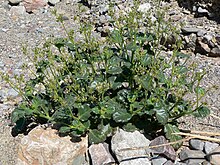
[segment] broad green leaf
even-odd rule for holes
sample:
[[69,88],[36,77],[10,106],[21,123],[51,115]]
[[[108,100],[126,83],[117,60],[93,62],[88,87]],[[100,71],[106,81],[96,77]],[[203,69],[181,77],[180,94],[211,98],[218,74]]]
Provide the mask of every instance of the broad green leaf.
[[67,126],[62,126],[61,128],[60,126],[59,133],[66,134],[64,133],[69,133],[71,130],[71,128]]
[[115,82],[114,84],[113,82],[112,89],[115,90],[119,88],[122,87],[122,83],[120,82]]
[[24,118],[28,116],[31,116],[33,114],[33,110],[27,107],[23,104],[22,103],[19,107],[15,108],[13,112],[11,114],[11,119],[12,123],[16,123],[19,119]]
[[132,117],[132,115],[131,114],[126,111],[128,110],[122,109],[118,109],[113,115],[113,119],[117,122],[123,122],[121,123],[129,121]]
[[148,76],[146,76],[142,81],[142,83],[143,87],[147,90],[151,90],[152,86],[152,77]]
[[96,143],[94,144],[100,143],[105,141],[107,137],[111,132],[112,130],[110,125],[109,124],[107,125],[103,125],[102,123],[100,124],[98,129],[94,129],[90,130],[88,135],[89,137],[89,143],[91,144]]
[[137,46],[135,42],[133,41],[131,41],[127,46],[127,50],[134,51],[137,49]]
[[120,30],[115,30],[111,33],[111,37],[114,43],[116,43],[121,44],[122,42],[122,37],[119,31]]
[[126,131],[131,132],[132,132],[138,129],[137,128],[137,127],[131,123],[129,123],[127,124],[122,128]]
[[78,109],[78,117],[81,121],[85,121],[89,119],[88,118],[92,115],[90,115],[91,111],[91,108],[86,104],[79,106]]
[[167,123],[169,115],[164,108],[159,108],[161,109],[155,109],[156,113],[156,117],[159,123],[163,124],[164,125]]
[[[179,131],[178,127],[176,125],[166,124],[164,127],[164,132],[166,133],[166,137],[172,142],[174,142],[182,139],[183,138],[179,135],[175,135],[172,133],[178,133]],[[181,146],[181,143],[177,143],[172,146],[177,149],[178,148]]]
[[121,67],[113,66],[109,68],[107,72],[108,73],[114,75],[122,73],[122,71],[123,71]]
[[204,106],[201,106],[197,108],[196,111],[192,114],[196,117],[200,117],[203,118],[209,115],[210,113],[210,109],[208,109],[208,108]]
[[54,40],[54,44],[59,50],[61,47],[65,47],[64,46],[66,42],[67,41],[63,38],[55,38]]

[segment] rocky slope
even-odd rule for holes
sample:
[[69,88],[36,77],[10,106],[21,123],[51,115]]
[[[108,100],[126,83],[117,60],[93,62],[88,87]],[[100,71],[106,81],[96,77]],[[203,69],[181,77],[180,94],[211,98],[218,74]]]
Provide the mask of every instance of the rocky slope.
[[[60,37],[65,35],[64,31],[60,24],[56,22],[55,17],[51,14],[51,10],[56,9],[60,13],[64,15],[66,28],[78,28],[78,24],[73,20],[76,15],[82,16],[86,19],[93,19],[97,21],[97,30],[101,36],[105,31],[105,20],[109,18],[107,14],[108,9],[107,4],[108,1],[93,1],[86,6],[82,4],[81,11],[78,7],[78,1],[74,1],[64,0],[60,2],[52,0],[48,3],[45,1],[35,0],[31,1],[27,0],[22,1],[10,0],[10,2],[6,0],[0,0],[0,37],[1,41],[0,46],[0,69],[4,72],[14,75],[28,72],[22,69],[22,64],[27,62],[32,65],[22,53],[22,45],[28,45],[28,48],[31,49],[40,44],[46,39],[52,36]],[[220,27],[218,20],[212,18],[212,13],[216,13],[217,8],[211,8],[205,3],[197,3],[187,2],[189,7],[185,7],[186,1],[182,2],[170,1],[172,2],[163,2],[163,7],[168,7],[167,16],[170,17],[174,25],[178,23],[186,24],[182,30],[182,35],[186,51],[192,55],[192,60],[198,62],[200,68],[205,68],[209,71],[203,83],[205,87],[220,84],[220,57]],[[16,164],[17,145],[19,141],[20,137],[15,138],[11,136],[10,131],[9,122],[7,117],[14,107],[20,100],[18,93],[11,88],[4,81],[0,80],[0,114],[1,118],[0,123],[0,164]],[[204,100],[208,103],[208,105],[212,110],[213,115],[202,120],[189,117],[181,119],[181,127],[186,129],[219,131],[219,117],[218,119],[220,103],[219,99],[220,91],[217,89],[210,92]],[[116,1],[118,10],[125,10],[128,5],[132,3],[132,0],[125,1]],[[83,7],[84,12],[81,12]]]

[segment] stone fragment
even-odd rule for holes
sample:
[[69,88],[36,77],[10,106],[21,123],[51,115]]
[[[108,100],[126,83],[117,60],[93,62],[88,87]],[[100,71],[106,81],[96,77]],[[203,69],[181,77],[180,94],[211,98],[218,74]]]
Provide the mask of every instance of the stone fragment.
[[174,165],[174,164],[171,160],[169,160],[167,161],[162,165]]
[[209,54],[210,57],[220,57],[220,48],[216,47],[214,48],[213,48]]
[[[122,163],[124,165],[124,163],[127,162],[127,164],[131,164],[146,165],[151,164],[148,158],[146,157],[148,154],[146,150],[146,149],[126,150],[122,150],[124,149],[142,147],[148,147],[150,142],[144,135],[137,131],[131,132],[127,132],[121,129],[118,129],[115,135],[114,134],[111,141],[112,151],[114,152],[116,156],[118,161],[121,162],[124,160],[125,162]],[[144,158],[142,157],[145,156]]]
[[[19,145],[18,152],[18,164],[27,165],[50,164],[57,165],[61,164],[72,165],[74,161],[75,162],[82,162],[82,157],[85,161],[85,155],[87,151],[88,143],[88,139],[87,137],[83,138],[80,142],[75,143],[71,141],[71,137],[67,136],[65,137],[61,137],[57,134],[57,130],[49,128],[45,129],[41,127],[37,127],[30,131],[28,135],[23,137]],[[83,162],[84,165],[87,162]]]
[[204,147],[204,152],[207,154],[214,150],[215,149],[219,146],[219,144],[210,142],[206,141],[208,142],[205,142]]
[[189,33],[198,33],[198,31],[202,30],[200,28],[188,27],[183,27],[185,28],[181,28],[181,31],[186,34]]
[[143,157],[136,159],[132,159],[128,160],[130,159],[122,161],[119,165],[151,165],[151,163],[148,159],[147,161],[147,158],[141,158]]
[[[176,158],[176,153],[174,149],[171,145],[168,145],[159,147],[155,148],[152,148],[151,151],[156,154],[160,154],[163,155],[172,160],[175,160]],[[151,141],[150,145],[148,146],[154,146],[164,144],[168,143],[167,142],[167,141],[164,136],[160,136]]]
[[197,163],[198,163],[198,164],[203,162],[204,160],[205,162],[205,153],[201,152],[203,151],[197,150],[193,150],[186,149],[182,150],[179,154],[179,158],[182,160],[180,161],[183,161],[188,164]]
[[213,36],[211,34],[207,34],[205,36],[204,34],[203,40],[206,42],[204,43],[208,43],[212,40]]
[[208,32],[204,30],[199,30],[197,33],[198,38],[199,37],[202,37]]
[[114,163],[115,162],[109,151],[108,146],[108,144],[104,143],[100,143],[98,144],[94,144],[89,147],[89,152],[91,156],[92,163],[95,165],[103,165],[111,163]]
[[157,157],[152,159],[151,160],[152,165],[160,165],[158,164],[163,165],[166,161],[167,163],[167,159],[163,157],[159,157],[161,156]]
[[54,5],[60,2],[60,0],[48,0],[48,2],[52,5]]
[[151,4],[149,3],[143,3],[145,4],[140,4],[139,8],[138,6],[138,11],[140,12],[147,13],[151,8]]
[[198,7],[197,13],[198,12],[200,14],[208,14],[210,12],[206,9],[201,8],[203,7]]
[[19,94],[15,89],[11,88],[9,88],[7,92],[7,96],[10,97],[15,97],[19,95]]
[[188,165],[188,164],[181,162],[176,162],[175,165]]
[[26,12],[25,7],[23,6],[12,6],[10,10],[10,14],[13,16],[20,16],[25,14]]
[[47,5],[47,1],[45,0],[24,0],[23,3],[24,1],[24,5],[25,7],[27,12],[34,12],[34,11],[44,7]]
[[220,147],[217,147],[217,148],[210,152],[207,156],[207,158],[211,164],[215,165],[219,165],[220,161]]
[[200,150],[202,151],[204,147],[204,142],[200,140],[196,139],[191,139],[189,142],[189,146],[190,144],[191,149]]
[[22,0],[8,0],[10,4],[15,5],[19,4]]
[[203,164],[201,165],[211,165],[211,163],[207,161],[205,161],[201,163]]
[[208,45],[199,40],[197,40],[196,43],[195,52],[198,53],[205,55],[210,53],[211,50]]

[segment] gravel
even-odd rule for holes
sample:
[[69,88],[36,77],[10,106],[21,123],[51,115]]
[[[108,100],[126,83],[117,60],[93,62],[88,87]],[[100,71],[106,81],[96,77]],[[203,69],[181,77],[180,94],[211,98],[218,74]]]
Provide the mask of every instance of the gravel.
[[[58,2],[55,6],[48,6],[37,11],[31,14],[24,12],[24,8],[20,6],[14,9],[15,6],[10,6],[7,0],[0,0],[0,47],[0,69],[4,72],[12,76],[14,75],[23,73],[28,74],[28,71],[22,71],[22,64],[24,63],[33,64],[22,54],[22,45],[27,45],[30,50],[37,46],[41,45],[45,40],[53,36],[60,37],[65,36],[65,32],[59,23],[56,22],[55,16],[51,14],[51,10],[55,9],[64,16],[66,28],[78,28],[78,24],[74,20],[75,15],[82,15],[86,18],[89,16],[84,13],[91,14],[95,17],[99,17],[101,13],[102,24],[107,16],[103,17],[108,9],[108,6],[104,4],[102,9],[96,13],[90,12],[88,7],[82,6],[85,10],[85,12],[79,14],[79,9],[76,1],[62,0],[62,2]],[[17,97],[17,92],[15,91],[7,84],[0,79],[0,156],[0,164],[8,164],[12,165],[15,164],[17,145],[21,135],[14,138],[11,135],[11,128],[7,125],[10,123],[7,117],[21,98]],[[220,121],[218,117],[220,112],[219,110],[220,104],[220,89],[210,90],[207,96],[203,99],[212,110],[212,116],[207,117],[204,119],[196,119],[192,117],[185,117],[180,120],[181,123],[180,128],[185,129],[203,130],[218,132],[219,130]],[[175,8],[175,12],[170,17],[174,19],[178,18],[179,21],[187,21],[187,25],[196,25],[196,28],[202,29],[218,34],[220,30],[217,23],[206,18],[195,18],[188,12],[184,15],[181,8],[177,6],[176,2],[171,1],[171,3],[163,3],[172,10]],[[192,52],[192,57],[191,59],[197,62],[200,68],[206,68],[208,73],[202,83],[204,87],[208,88],[214,85],[220,84],[220,58],[212,58],[199,55],[194,55]],[[92,11],[96,10],[92,7]],[[54,1],[55,4],[58,1]]]

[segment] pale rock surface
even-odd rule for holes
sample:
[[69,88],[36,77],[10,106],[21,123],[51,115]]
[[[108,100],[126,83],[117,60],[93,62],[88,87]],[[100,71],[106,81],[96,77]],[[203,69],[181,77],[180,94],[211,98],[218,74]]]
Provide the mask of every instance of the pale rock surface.
[[18,4],[23,0],[9,0],[9,4],[10,3],[14,5]]
[[57,4],[57,3],[61,1],[59,0],[48,0],[49,3],[53,5]]
[[92,163],[95,165],[103,165],[111,163],[114,163],[115,162],[112,156],[109,151],[108,146],[108,144],[106,143],[101,143],[97,144],[94,144],[89,147],[89,152],[91,156]]
[[71,141],[71,137],[67,136],[63,137],[61,137],[57,134],[57,130],[49,128],[45,129],[41,127],[37,127],[30,131],[28,135],[23,137],[19,145],[18,152],[18,164],[21,165],[72,165],[74,161],[75,162],[81,162],[81,164],[85,164],[85,161],[84,162],[83,159],[85,160],[85,156],[87,150],[88,144],[88,139],[87,137],[83,138],[80,142],[75,143]]
[[[10,10],[11,17],[12,16],[20,16],[25,14],[26,12],[25,7],[23,6],[12,6]],[[9,91],[7,91],[11,93],[9,94],[12,94],[13,97],[14,95],[14,97],[18,95],[18,93],[12,89],[11,92]]]
[[219,165],[220,159],[220,153],[219,155],[220,151],[220,147],[217,147],[217,148],[210,152],[207,156],[208,159],[212,165]]
[[27,12],[33,12],[37,10],[46,6],[47,4],[47,0],[24,0],[23,2]]
[[113,137],[111,142],[112,150],[115,154],[117,158],[120,163],[120,165],[127,165],[131,164],[146,165],[151,164],[148,158],[147,159],[148,153],[145,149],[128,150],[124,150],[122,149],[130,148],[141,147],[145,147],[149,146],[150,141],[142,134],[141,133],[137,131],[133,132],[127,132],[121,129],[119,129]]

